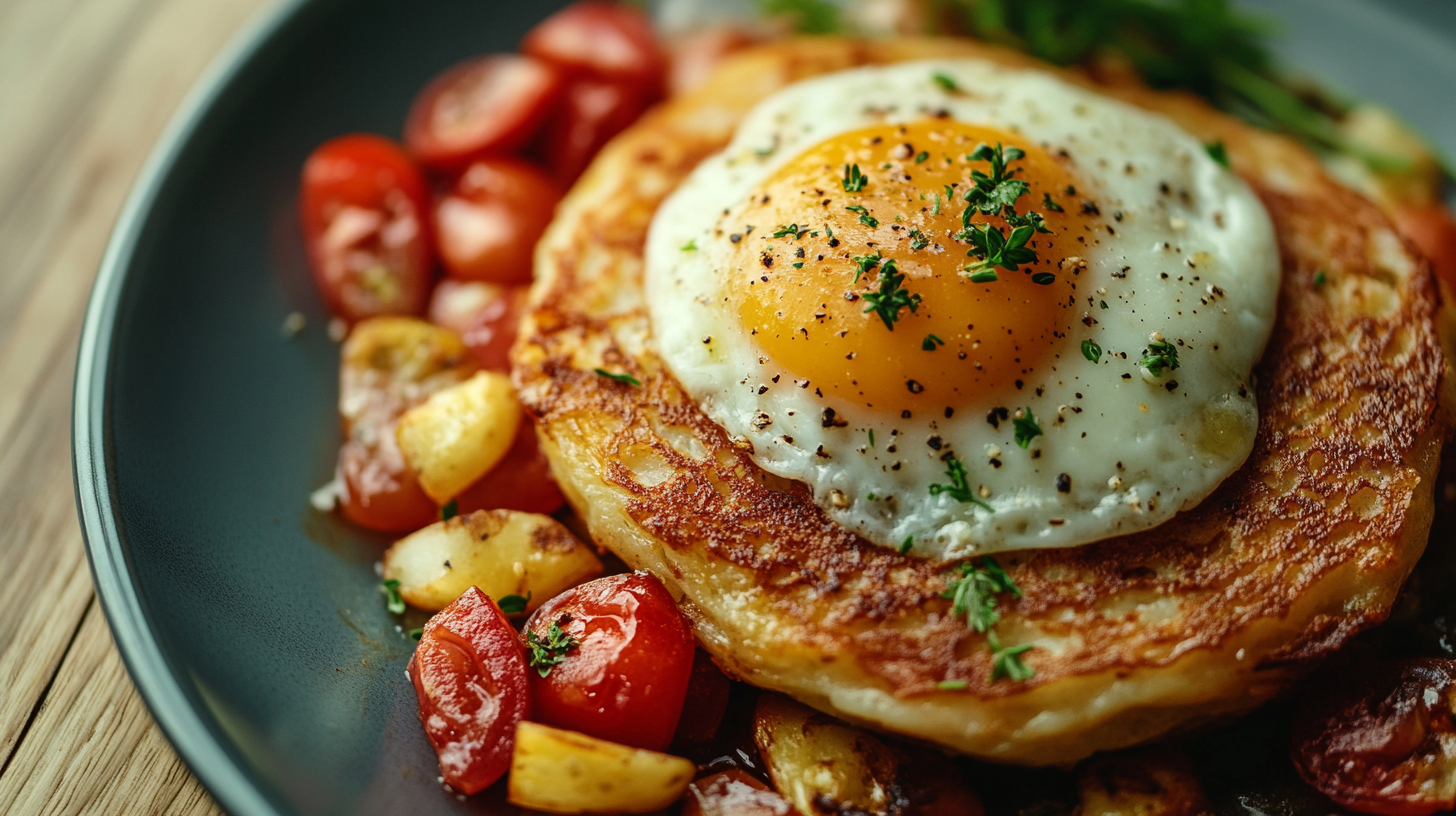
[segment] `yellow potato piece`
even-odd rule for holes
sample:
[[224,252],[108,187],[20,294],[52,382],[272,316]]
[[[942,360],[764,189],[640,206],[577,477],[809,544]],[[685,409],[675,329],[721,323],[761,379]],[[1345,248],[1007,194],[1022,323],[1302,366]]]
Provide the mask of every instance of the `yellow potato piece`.
[[895,805],[894,787],[901,760],[894,750],[872,735],[778,694],[766,693],[760,696],[755,715],[755,739],[777,789],[802,815],[811,816],[827,812],[850,811],[869,814],[888,814]]
[[432,524],[396,542],[383,556],[383,577],[400,581],[399,593],[408,604],[426,610],[440,610],[456,599],[473,585],[496,601],[508,595],[532,597],[527,612],[570,587],[601,574],[603,565],[591,548],[577,540],[563,525],[545,515],[504,510],[483,510]]
[[443,506],[498,463],[510,447],[522,418],[521,406],[508,375],[482,370],[464,382],[433,394],[427,401],[407,411],[400,420],[396,437],[405,461],[416,473],[420,486],[431,499]]
[[635,748],[531,722],[521,722],[517,728],[508,788],[508,800],[514,805],[561,814],[646,813],[664,808],[681,798],[696,770],[691,760]]

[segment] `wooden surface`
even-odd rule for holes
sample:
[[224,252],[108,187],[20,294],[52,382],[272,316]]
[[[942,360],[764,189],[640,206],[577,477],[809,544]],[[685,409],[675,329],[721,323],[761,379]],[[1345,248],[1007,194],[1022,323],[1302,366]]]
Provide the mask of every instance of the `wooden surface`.
[[186,92],[232,35],[270,0],[0,0],[0,600],[0,814],[208,814],[221,812],[177,757],[152,720],[127,676],[92,588],[74,504],[69,447],[70,407],[76,345],[89,290],[114,221],[141,164]]

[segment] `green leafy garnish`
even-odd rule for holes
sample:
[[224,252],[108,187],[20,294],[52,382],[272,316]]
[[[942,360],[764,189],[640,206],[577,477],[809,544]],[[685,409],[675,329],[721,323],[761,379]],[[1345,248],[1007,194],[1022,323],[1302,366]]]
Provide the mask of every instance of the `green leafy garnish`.
[[929,159],[930,154],[926,151],[921,151],[915,156],[914,160],[916,164],[922,163]]
[[968,222],[970,212],[974,209],[985,215],[999,214],[1004,210],[1013,210],[1016,201],[1030,190],[1027,182],[1014,178],[1015,170],[1008,171],[1008,164],[1025,157],[1025,151],[1015,147],[1003,148],[999,142],[994,148],[981,143],[967,158],[973,161],[989,161],[992,173],[987,174],[980,170],[974,170],[972,174],[975,185],[967,191],[964,198],[970,206],[962,220]]
[[870,448],[875,448],[875,435],[873,429],[868,429],[868,443]]
[[1056,278],[1055,274],[1046,272],[1032,274],[1031,279],[1034,284],[1041,285],[1049,285],[1055,282]]
[[862,256],[856,256],[851,259],[856,263],[856,271],[854,282],[858,283],[861,277],[877,268],[882,258],[878,250],[873,253]]
[[1019,270],[1020,265],[1035,263],[1038,259],[1037,253],[1025,246],[1036,230],[1030,226],[1014,227],[1008,239],[999,227],[988,225],[975,225],[961,233],[968,238],[973,247],[972,252],[979,256],[979,260],[965,267],[966,271],[971,272],[998,267],[1013,271]]
[[1155,377],[1161,377],[1165,370],[1176,370],[1179,366],[1178,353],[1176,347],[1172,344],[1164,341],[1150,342],[1145,353],[1138,365],[1144,368]]
[[696,239],[691,239],[681,247],[681,251],[689,252],[699,250],[695,240]]
[[400,581],[396,579],[386,579],[381,582],[380,589],[386,598],[386,608],[391,614],[400,615],[406,611],[405,603],[399,592]]
[[1313,283],[1316,288],[1323,287],[1327,282],[1327,273],[1322,269],[1316,271],[1313,277]]
[[868,210],[864,206],[858,205],[853,205],[845,208],[846,210],[858,213],[860,222],[872,228],[879,227],[879,221],[870,215]]
[[408,635],[411,639],[417,641],[422,638],[423,630],[422,628],[416,628],[409,630]]
[[910,246],[912,251],[919,251],[924,249],[930,244],[930,239],[918,229],[912,229],[910,233],[911,239]]
[[973,273],[969,276],[969,280],[974,283],[988,283],[997,281],[998,277],[994,269],[982,269]]
[[458,515],[458,500],[452,500],[440,508],[440,520],[446,521],[455,517]]
[[844,192],[859,192],[863,190],[868,181],[867,176],[863,175],[858,165],[845,165],[844,177],[841,181]]
[[944,494],[961,502],[974,504],[994,513],[992,507],[973,493],[967,482],[967,472],[963,463],[956,456],[952,455],[946,458],[947,466],[946,475],[951,485],[933,484],[929,485],[929,493],[933,496]]
[[796,223],[779,227],[770,237],[776,238],[789,237],[798,239],[803,232],[807,231],[807,228],[801,229]]
[[1049,193],[1044,193],[1043,207],[1047,210],[1060,213],[1065,211],[1061,205],[1052,200]]
[[1205,145],[1205,149],[1208,155],[1217,163],[1227,169],[1231,167],[1225,144],[1221,141],[1216,141]]
[[1102,348],[1094,341],[1089,339],[1082,341],[1081,348],[1084,357],[1090,361],[1096,363],[1100,361],[1100,357],[1102,353]]
[[937,685],[938,689],[944,691],[958,691],[968,689],[968,682],[965,680],[942,680]]
[[524,612],[527,608],[533,594],[529,591],[525,597],[513,594],[504,596],[498,599],[497,603],[502,612],[506,614],[519,614]]
[[527,629],[527,645],[531,652],[529,665],[537,670],[540,677],[544,678],[548,676],[552,668],[563,661],[566,652],[578,645],[578,641],[563,631],[560,624],[569,618],[564,616],[550,624],[545,638],[540,638],[533,630]]
[[934,351],[939,346],[944,346],[944,341],[935,334],[928,334],[922,342],[922,349],[926,351]]
[[781,17],[792,21],[796,33],[807,34],[831,34],[839,32],[842,28],[839,9],[835,4],[826,0],[756,0],[760,14],[769,17]]
[[880,317],[888,329],[892,331],[902,308],[908,308],[912,313],[916,312],[921,301],[921,296],[917,294],[912,295],[902,285],[905,276],[898,271],[895,261],[891,259],[883,262],[879,271],[880,281],[879,291],[866,293],[862,298],[871,305],[863,311],[867,313],[874,312]]
[[602,377],[633,386],[641,386],[642,383],[632,375],[624,373],[615,373],[599,368],[595,368],[593,372]]
[[958,84],[954,78],[943,72],[936,72],[932,74],[932,79],[938,86],[947,91],[954,91],[958,90]]
[[978,632],[987,633],[1000,619],[997,595],[1008,592],[1015,598],[1021,598],[1021,590],[992,556],[981,557],[979,565],[968,560],[958,566],[961,577],[952,580],[941,597],[953,600],[952,616],[965,616],[969,627]]
[[913,536],[907,536],[901,543],[898,548],[898,552],[903,555],[908,553],[912,549],[913,543]]
[[1026,407],[1017,413],[1013,418],[1014,443],[1025,450],[1033,439],[1044,434],[1036,420],[1030,407]]
[[994,632],[987,632],[987,638],[993,657],[992,682],[1005,677],[1017,682],[1028,680],[1034,676],[1034,670],[1025,664],[1020,656],[1034,647],[1029,644],[1012,647],[1003,647]]

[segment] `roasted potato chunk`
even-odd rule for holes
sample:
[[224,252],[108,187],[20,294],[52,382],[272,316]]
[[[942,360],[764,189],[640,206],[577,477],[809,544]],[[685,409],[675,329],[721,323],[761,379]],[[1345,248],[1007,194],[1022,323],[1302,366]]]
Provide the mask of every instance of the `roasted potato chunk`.
[[879,738],[775,693],[760,696],[755,715],[755,739],[777,789],[800,813],[810,816],[848,811],[889,815],[896,807],[894,788],[899,764],[899,755]]
[[383,556],[383,577],[400,581],[399,593],[407,603],[420,609],[439,610],[451,603],[472,585],[497,601],[509,595],[532,598],[525,611],[530,611],[555,595],[602,572],[603,565],[591,548],[578,541],[564,526],[548,516],[507,510],[483,510],[432,524],[396,542]]
[[443,506],[497,464],[509,449],[522,419],[522,411],[509,376],[498,372],[480,371],[464,382],[433,394],[423,403],[408,410],[401,418],[396,432],[398,444],[405,461],[416,474],[421,487],[430,498]]
[[1083,766],[1078,783],[1081,802],[1078,816],[1196,816],[1212,812],[1201,785],[1186,758],[1174,748],[1160,747],[1115,754],[1094,759]]
[[691,760],[635,748],[531,722],[522,722],[518,725],[508,787],[508,799],[512,804],[553,813],[570,814],[644,813],[667,807],[682,796],[696,771]]

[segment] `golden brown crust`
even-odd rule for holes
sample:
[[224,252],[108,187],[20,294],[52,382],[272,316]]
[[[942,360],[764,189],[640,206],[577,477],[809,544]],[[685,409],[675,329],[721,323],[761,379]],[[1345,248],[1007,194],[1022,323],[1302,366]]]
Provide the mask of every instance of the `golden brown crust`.
[[[1435,464],[1446,426],[1437,410],[1445,363],[1436,327],[1438,292],[1426,263],[1400,239],[1378,207],[1329,179],[1309,153],[1284,139],[1245,127],[1192,98],[1122,85],[1103,90],[1169,116],[1200,138],[1224,140],[1238,172],[1263,199],[1280,237],[1283,271],[1277,326],[1255,377],[1261,424],[1254,451],[1243,468],[1198,507],[1153,530],[1084,547],[1006,555],[1002,560],[1023,590],[997,627],[1005,642],[1037,644],[1025,657],[1037,674],[1028,682],[990,681],[991,651],[942,600],[950,566],[897,555],[846,533],[815,506],[807,489],[766,474],[699,412],[647,347],[648,329],[640,301],[642,245],[655,207],[698,162],[726,144],[739,117],[763,96],[798,78],[862,64],[961,54],[1027,64],[1025,58],[960,40],[860,42],[822,39],[772,44],[735,60],[696,94],[663,106],[610,146],[567,200],[538,252],[534,311],[515,353],[516,379],[559,478],[598,539],[635,566],[653,569],[686,595],[705,643],[733,670],[826,709],[968,751],[1025,762],[1055,762],[1146,738],[1195,718],[1251,707],[1281,689],[1294,665],[1334,650],[1356,632],[1382,620],[1424,545]],[[593,375],[597,366],[630,372],[644,383],[639,389]],[[937,691],[948,677],[969,682],[966,691]],[[1065,726],[1036,719],[1052,709],[1065,714]],[[1203,674],[1182,685],[1168,682],[1191,671]]]

